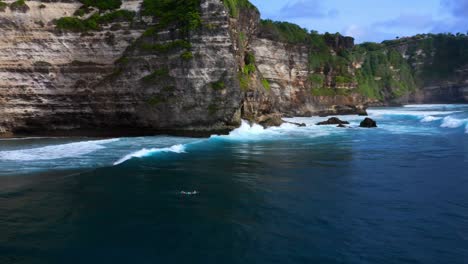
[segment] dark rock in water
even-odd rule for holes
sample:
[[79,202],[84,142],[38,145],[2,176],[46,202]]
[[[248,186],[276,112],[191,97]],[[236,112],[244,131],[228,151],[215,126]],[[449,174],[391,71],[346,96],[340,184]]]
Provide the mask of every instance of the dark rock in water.
[[264,128],[281,126],[284,122],[282,119],[282,116],[279,114],[272,114],[270,115],[264,115],[257,118],[257,123],[264,127]]
[[320,122],[315,125],[342,125],[349,124],[349,122],[340,120],[339,118],[333,117],[331,118],[330,118],[326,121]]
[[369,128],[373,128],[377,127],[377,122],[370,118],[366,118],[360,123],[360,127]]
[[346,128],[348,126],[342,125],[344,124],[340,124],[336,127],[342,128]]

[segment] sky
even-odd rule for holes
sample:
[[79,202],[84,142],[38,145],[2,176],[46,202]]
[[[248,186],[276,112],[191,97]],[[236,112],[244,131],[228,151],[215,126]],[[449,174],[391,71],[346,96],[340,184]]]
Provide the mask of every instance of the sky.
[[399,37],[410,36],[421,33],[458,33],[456,32],[467,33],[468,29],[468,0],[249,0],[259,8],[263,19],[269,19],[294,23],[310,30],[316,30],[322,33],[328,32],[332,33],[339,32],[344,35],[355,37],[357,43],[369,41],[378,42]]

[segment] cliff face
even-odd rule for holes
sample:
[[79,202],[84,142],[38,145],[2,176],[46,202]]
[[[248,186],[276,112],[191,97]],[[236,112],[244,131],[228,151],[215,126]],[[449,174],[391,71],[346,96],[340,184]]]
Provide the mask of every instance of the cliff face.
[[385,44],[390,47],[399,51],[410,64],[413,70],[416,79],[418,83],[418,88],[409,98],[410,101],[421,103],[459,103],[468,102],[468,36],[462,35],[438,34],[440,35],[428,34],[391,41],[386,41]]
[[[93,124],[97,118],[96,111],[101,105],[101,98],[109,98],[113,96],[97,88],[99,83],[114,70],[114,61],[120,58],[125,49],[141,35],[142,30],[131,28],[129,23],[121,23],[122,27],[116,31],[107,26],[101,31],[85,33],[61,32],[56,30],[53,20],[66,16],[70,16],[82,5],[77,2],[51,2],[27,1],[27,11],[6,9],[0,13],[0,131],[17,134],[25,133],[42,134],[59,130],[68,131],[83,128],[91,128],[86,124]],[[133,10],[138,9],[141,1],[126,1],[122,8]],[[122,89],[131,89],[131,87],[122,87]]]
[[[270,40],[262,38],[256,38],[251,45],[252,52],[255,56],[258,73],[256,77],[262,82],[268,83],[268,87],[264,88],[263,83],[258,83],[254,86],[264,91],[263,96],[258,99],[260,105],[252,109],[264,109],[290,116],[304,116],[334,114],[353,114],[358,113],[365,108],[364,104],[369,100],[355,92],[355,84],[351,83],[347,84],[342,87],[330,87],[329,90],[342,90],[344,94],[320,95],[314,95],[309,77],[315,72],[309,67],[309,56],[310,52],[309,47],[301,45],[294,45]],[[325,79],[329,80],[329,85],[333,85],[331,80],[336,77],[332,71],[325,74]],[[247,103],[249,96],[249,92],[247,92]]]
[[137,11],[137,15],[132,22],[109,23],[94,31],[81,32],[57,31],[54,20],[72,15],[83,5],[76,1],[27,1],[28,10],[20,12],[7,9],[0,13],[0,131],[3,135],[40,134],[126,135],[152,133],[204,133],[223,132],[240,125],[241,92],[237,78],[237,68],[228,22],[229,16],[221,2],[216,0],[202,0],[200,12],[204,27],[189,35],[190,49],[176,47],[165,52],[156,52],[140,44],[162,46],[173,43],[184,43],[173,30],[162,31],[153,36],[142,36],[158,20],[140,15],[142,0],[124,1],[121,9]]
[[11,0],[0,11],[0,136],[25,135],[136,135],[161,133],[203,135],[226,132],[238,126],[242,118],[261,123],[273,119],[275,125],[281,116],[300,116],[362,113],[368,105],[412,102],[462,102],[467,100],[468,65],[459,63],[447,70],[448,75],[429,78],[427,72],[442,71],[428,66],[440,64],[439,46],[423,49],[407,42],[355,46],[352,38],[329,34],[310,33],[293,24],[261,21],[259,12],[246,1],[188,0],[173,13],[173,5],[164,6],[164,2],[153,1],[153,6],[145,6],[142,0],[126,0],[118,10],[101,10],[91,7],[85,9],[79,0],[61,0],[27,1],[26,6],[12,7]]
[[[111,95],[97,110],[98,115],[103,116],[103,122],[119,123],[120,126],[129,128],[136,127],[144,130],[175,133],[204,134],[228,131],[240,125],[241,120],[240,111],[242,96],[237,77],[237,64],[230,33],[229,16],[223,4],[217,0],[202,0],[200,14],[202,23],[199,29],[186,35],[182,34],[178,28],[173,29],[169,28],[156,31],[148,31],[125,52],[117,65],[117,74],[106,79],[99,88]],[[157,22],[156,18],[145,18],[153,23]]]
[[[241,85],[245,81],[244,90],[243,117],[249,120],[260,121],[269,115],[298,116],[341,114],[357,114],[365,111],[365,104],[374,101],[359,94],[356,89],[357,85],[354,81],[336,82],[337,78],[340,74],[340,70],[354,76],[356,69],[350,64],[343,69],[339,69],[330,63],[319,63],[315,68],[311,64],[311,59],[320,56],[315,54],[316,46],[301,42],[293,43],[281,38],[281,32],[276,32],[275,24],[272,29],[260,22],[258,13],[251,11],[247,13],[241,13],[239,17],[241,21],[251,21],[246,25],[256,25],[255,27],[243,28],[238,29],[242,41],[239,46],[243,47],[244,59],[241,63]],[[339,52],[353,49],[355,41],[351,38],[334,35],[327,35],[323,40],[324,52],[328,55],[327,59],[334,60]],[[314,87],[312,77],[320,75],[322,88]]]

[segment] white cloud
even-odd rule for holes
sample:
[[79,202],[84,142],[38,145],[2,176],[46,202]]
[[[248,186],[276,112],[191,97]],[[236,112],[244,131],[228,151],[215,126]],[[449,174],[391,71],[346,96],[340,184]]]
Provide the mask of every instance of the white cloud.
[[327,9],[322,6],[321,1],[315,0],[298,0],[296,1],[291,1],[287,3],[281,8],[280,13],[282,18],[311,18],[309,19],[318,18],[332,18],[338,16],[339,11],[336,9]]

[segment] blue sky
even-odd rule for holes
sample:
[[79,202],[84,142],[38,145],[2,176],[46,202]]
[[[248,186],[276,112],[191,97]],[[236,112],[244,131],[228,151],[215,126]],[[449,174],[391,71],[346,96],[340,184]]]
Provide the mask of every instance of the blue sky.
[[292,22],[308,29],[316,30],[322,33],[327,32],[333,33],[337,32],[354,37],[358,43],[369,41],[380,42],[387,39],[393,39],[398,36],[409,36],[421,33],[461,32],[466,33],[468,29],[468,0],[251,0],[259,9],[264,19],[268,18],[275,20]]

